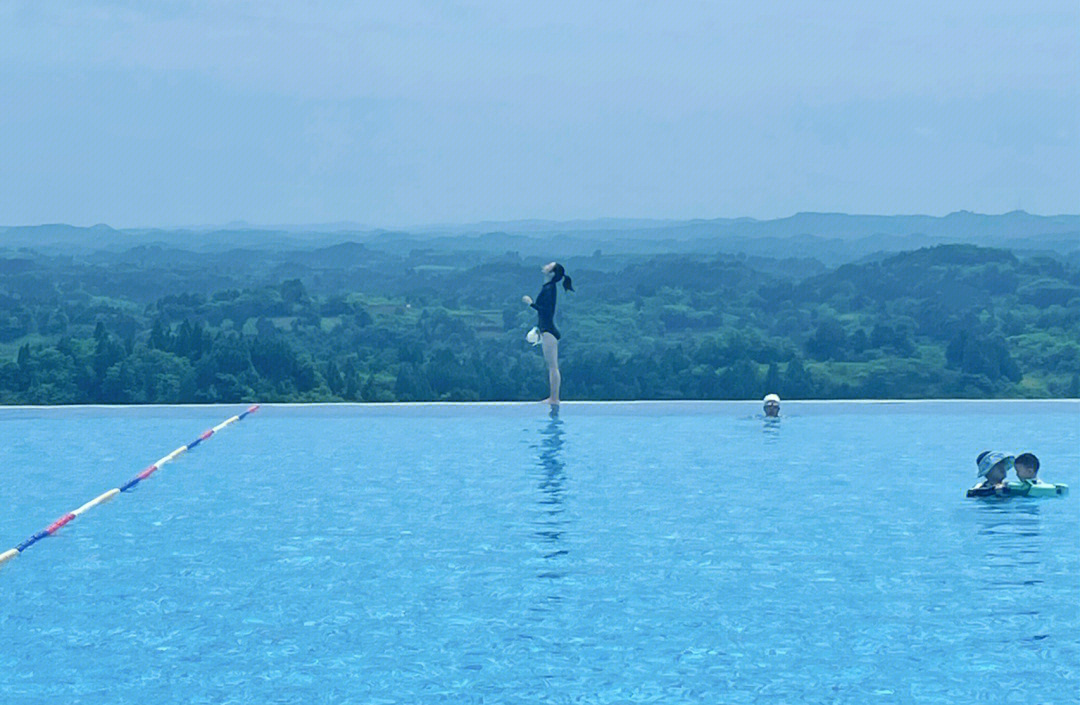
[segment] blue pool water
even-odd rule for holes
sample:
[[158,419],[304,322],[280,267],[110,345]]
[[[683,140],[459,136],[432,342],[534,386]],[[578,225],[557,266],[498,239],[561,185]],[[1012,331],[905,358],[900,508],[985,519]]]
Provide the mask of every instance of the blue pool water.
[[[268,408],[225,431],[111,503],[93,510],[0,568],[0,702],[7,703],[758,703],[1073,703],[1080,688],[1080,404],[1056,403],[785,404],[786,419],[768,425],[754,404],[565,405],[557,419],[536,405]],[[243,407],[229,408],[0,410],[0,550],[8,548]],[[1036,452],[1045,478],[1072,485],[1065,499],[969,500],[963,492],[974,480],[974,456],[983,448]]]

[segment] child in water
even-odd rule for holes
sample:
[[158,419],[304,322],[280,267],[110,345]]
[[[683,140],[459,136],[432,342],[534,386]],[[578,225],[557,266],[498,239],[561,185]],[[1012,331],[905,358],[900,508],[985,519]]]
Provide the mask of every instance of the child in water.
[[1038,458],[1033,453],[1023,453],[1015,458],[1014,465],[1017,476],[1020,481],[1029,485],[1039,483],[1040,481],[1037,476],[1040,465]]
[[1009,468],[1014,466],[1014,457],[1000,452],[983,451],[977,458],[978,476],[983,479],[968,491],[967,496],[972,497],[993,495],[1004,491],[1007,487],[1005,481]]
[[1024,453],[1016,457],[1014,465],[1019,482],[1009,483],[1007,493],[1011,495],[1032,497],[1055,496],[1062,496],[1068,494],[1068,485],[1056,483],[1055,484],[1047,483],[1038,477],[1040,465],[1038,458],[1033,453]]

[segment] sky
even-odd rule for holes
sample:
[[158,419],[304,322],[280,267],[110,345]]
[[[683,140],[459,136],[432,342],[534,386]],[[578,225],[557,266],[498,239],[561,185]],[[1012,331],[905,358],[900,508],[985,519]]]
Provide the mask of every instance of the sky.
[[0,224],[107,223],[115,227],[352,222],[381,227],[516,219],[782,217],[801,211],[943,215],[960,209],[997,214],[1019,208],[1038,214],[1077,213],[1080,200],[1080,2],[1057,2],[767,2],[600,1],[490,2],[123,2],[0,1]]

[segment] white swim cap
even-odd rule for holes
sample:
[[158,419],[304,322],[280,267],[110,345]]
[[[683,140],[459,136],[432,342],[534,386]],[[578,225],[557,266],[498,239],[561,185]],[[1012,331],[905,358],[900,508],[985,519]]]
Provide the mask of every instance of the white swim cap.
[[780,401],[780,397],[776,394],[772,393],[765,396],[763,400],[766,404],[773,402],[779,405]]
[[541,336],[538,328],[534,327],[526,334],[526,340],[533,345],[538,345],[541,341]]

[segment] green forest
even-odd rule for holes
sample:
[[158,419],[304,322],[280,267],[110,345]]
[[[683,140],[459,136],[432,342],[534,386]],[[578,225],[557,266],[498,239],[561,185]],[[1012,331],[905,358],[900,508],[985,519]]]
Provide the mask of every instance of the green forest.
[[[163,244],[67,253],[23,248],[0,250],[0,404],[492,400],[536,400],[548,393],[541,354],[524,340],[536,316],[520,299],[540,290],[542,258],[511,251],[375,247],[358,241],[332,245],[191,251]],[[759,399],[768,391],[792,398],[1032,398],[1080,396],[1080,265],[1065,255],[954,244],[869,256],[832,267],[810,258],[713,253],[576,255],[563,259],[577,292],[559,292],[563,397],[569,400],[683,399]]]

